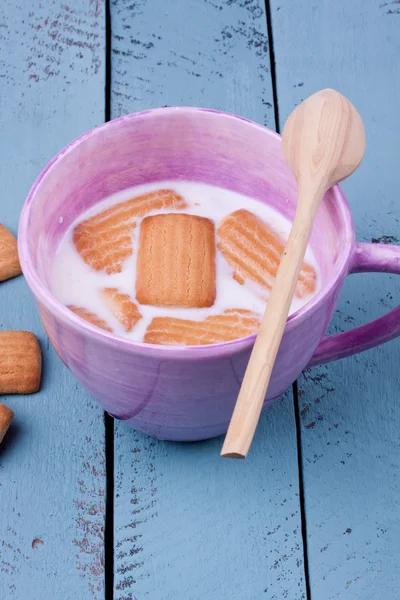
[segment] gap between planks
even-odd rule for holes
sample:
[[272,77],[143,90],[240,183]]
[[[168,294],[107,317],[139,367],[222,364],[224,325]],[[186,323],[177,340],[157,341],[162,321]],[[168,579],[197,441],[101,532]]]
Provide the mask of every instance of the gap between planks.
[[[104,412],[105,436],[106,474],[106,493],[105,516],[104,549],[104,578],[105,600],[113,600],[114,596],[114,419],[106,412]],[[111,119],[111,43],[112,39],[111,30],[111,8],[110,4],[111,0],[106,0],[105,4],[105,107],[104,121],[108,123]]]
[[[293,403],[295,416],[297,451],[299,492],[299,496],[303,550],[303,559],[306,594],[307,600],[311,600],[311,590],[308,557],[307,530],[304,483],[301,438],[301,425],[299,409],[298,392],[297,380],[292,384]],[[269,45],[270,67],[274,107],[275,127],[277,133],[281,133],[277,87],[277,82],[275,56],[272,19],[271,13],[270,0],[265,0],[268,40]]]

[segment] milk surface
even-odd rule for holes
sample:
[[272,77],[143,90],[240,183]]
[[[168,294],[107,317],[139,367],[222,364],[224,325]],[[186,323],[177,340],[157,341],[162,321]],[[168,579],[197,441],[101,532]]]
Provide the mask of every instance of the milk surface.
[[[233,271],[218,249],[216,254],[217,290],[216,301],[211,308],[168,308],[143,305],[138,304],[135,298],[136,262],[141,219],[137,220],[132,239],[134,253],[124,264],[121,273],[108,274],[94,270],[85,263],[76,250],[73,241],[73,230],[76,225],[87,218],[99,213],[113,205],[143,194],[160,189],[172,189],[182,196],[188,205],[185,209],[177,210],[170,209],[153,211],[146,215],[177,212],[201,216],[214,220],[216,230],[222,218],[232,212],[244,208],[259,216],[286,240],[290,230],[291,224],[286,218],[266,204],[235,192],[201,183],[181,181],[163,181],[137,186],[124,190],[105,199],[80,215],[67,231],[57,248],[52,268],[51,288],[54,295],[61,303],[85,308],[105,320],[113,330],[116,335],[136,341],[142,341],[146,330],[152,319],[157,316],[168,316],[193,320],[202,320],[208,316],[219,314],[230,308],[242,308],[262,314],[265,308],[268,291],[259,289],[256,284],[246,281],[245,285],[241,285],[233,279]],[[129,294],[139,307],[142,317],[131,332],[127,333],[105,304],[98,290],[106,287],[116,288],[123,293]],[[318,265],[310,248],[308,246],[305,259],[315,269],[317,276],[317,292],[320,285]],[[294,313],[313,297],[309,296],[305,298],[294,297],[289,314]]]

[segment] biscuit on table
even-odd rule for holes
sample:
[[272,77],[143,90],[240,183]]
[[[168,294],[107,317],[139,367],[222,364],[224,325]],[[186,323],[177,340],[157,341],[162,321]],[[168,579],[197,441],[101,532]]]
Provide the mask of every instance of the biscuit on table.
[[14,416],[14,412],[4,404],[0,403],[0,444],[2,442]]
[[169,213],[146,217],[141,224],[137,262],[136,287],[136,298],[140,304],[157,306],[194,308],[209,307],[213,305],[216,295],[215,236],[214,224],[210,219],[182,213]]
[[35,335],[29,332],[21,331],[4,331],[0,333],[0,394],[30,394],[38,391],[40,387],[42,361],[40,347]]
[[3,281],[21,274],[22,272],[18,256],[17,241],[13,234],[5,227],[0,223],[0,281]]

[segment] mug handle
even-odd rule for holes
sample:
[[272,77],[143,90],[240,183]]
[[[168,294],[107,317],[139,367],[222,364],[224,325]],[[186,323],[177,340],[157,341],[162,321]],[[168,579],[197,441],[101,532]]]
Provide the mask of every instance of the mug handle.
[[[346,332],[325,337],[320,343],[316,350],[307,367],[319,365],[362,352],[391,340],[400,335],[400,305],[385,315],[370,322]],[[357,243],[349,274],[368,272],[382,272],[396,274],[400,274],[400,246],[370,243]]]

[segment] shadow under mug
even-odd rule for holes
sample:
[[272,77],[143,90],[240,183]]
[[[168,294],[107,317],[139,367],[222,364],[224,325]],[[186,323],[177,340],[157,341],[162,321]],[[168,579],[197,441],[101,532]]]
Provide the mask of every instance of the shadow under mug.
[[[36,298],[45,329],[58,354],[77,379],[111,415],[127,422],[135,428],[161,439],[191,441],[209,438],[226,432],[254,341],[254,336],[212,346],[178,347],[147,345],[120,338],[94,327],[78,317],[55,299],[50,288],[51,264],[57,245],[68,227],[81,213],[107,196],[134,185],[165,180],[191,180],[227,188],[267,203],[290,219],[294,217],[296,202],[296,184],[282,156],[280,137],[266,128],[239,117],[216,111],[192,108],[168,108],[146,111],[117,119],[83,135],[60,152],[41,173],[32,188],[22,210],[19,229],[19,251],[22,268],[28,284]],[[368,349],[400,335],[400,307],[372,322],[345,333],[324,337],[344,281],[348,274],[371,271],[400,273],[400,247],[374,244],[357,244],[348,204],[340,188],[336,185],[325,195],[317,215],[310,242],[321,269],[321,289],[306,305],[288,319],[265,402],[265,407],[289,387],[305,367],[338,359]]]

